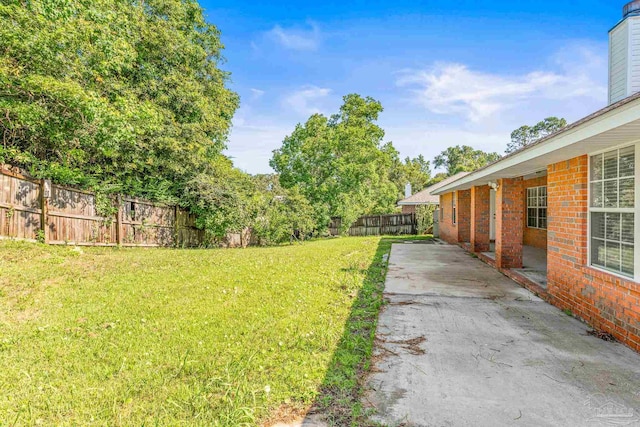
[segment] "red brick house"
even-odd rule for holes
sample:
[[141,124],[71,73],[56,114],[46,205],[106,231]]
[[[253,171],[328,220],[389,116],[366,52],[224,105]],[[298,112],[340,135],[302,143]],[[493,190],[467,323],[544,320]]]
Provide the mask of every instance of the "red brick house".
[[[433,193],[441,197],[440,237],[451,243],[459,244],[560,308],[569,310],[595,328],[609,333],[640,352],[640,250],[635,250],[635,241],[640,241],[640,207],[634,206],[640,198],[640,166],[634,161],[640,157],[640,68],[631,63],[640,59],[629,52],[640,47],[640,33],[631,29],[640,27],[640,0],[626,5],[624,19],[610,31],[610,73],[609,106],[539,141],[496,162],[437,189]],[[625,42],[629,49],[618,49],[616,44]]]
[[[407,214],[416,213],[416,207],[421,206],[431,205],[438,206],[440,202],[439,196],[432,194],[435,190],[470,173],[468,172],[460,172],[420,191],[414,194],[406,194],[406,198],[399,201],[397,205],[402,208],[402,214]],[[411,189],[410,185],[408,185],[408,189]]]

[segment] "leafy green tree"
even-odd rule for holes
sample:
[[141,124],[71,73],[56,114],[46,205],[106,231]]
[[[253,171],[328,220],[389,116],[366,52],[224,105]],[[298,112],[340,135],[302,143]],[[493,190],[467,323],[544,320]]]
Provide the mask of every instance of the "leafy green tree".
[[431,186],[436,184],[442,181],[448,177],[447,173],[441,172],[439,173],[438,173],[429,181],[428,186]]
[[511,153],[524,147],[565,127],[568,124],[564,118],[549,117],[532,126],[525,125],[515,130],[511,134],[511,142],[507,145],[506,153]]
[[0,161],[12,163],[29,170],[38,177],[52,178],[58,183],[97,187],[155,199],[176,200],[180,198],[187,183],[217,164],[228,134],[232,117],[238,105],[238,96],[227,88],[228,74],[220,69],[222,46],[217,28],[205,21],[202,9],[195,0],[95,0],[90,2],[39,0],[4,0],[0,5],[0,126],[3,136],[0,152]]
[[397,155],[394,158],[393,167],[391,171],[391,179],[396,185],[399,191],[399,199],[404,198],[404,189],[407,183],[411,184],[412,191],[417,192],[427,187],[431,179],[431,175],[430,162],[425,159],[422,154],[414,158],[407,157],[401,162]]
[[286,137],[281,148],[275,151],[269,165],[280,175],[280,182],[285,189],[297,187],[314,208],[314,221],[323,229],[327,226],[332,215],[342,217],[344,232],[355,219],[364,214],[392,212],[397,199],[398,189],[389,176],[393,163],[393,147],[391,143],[383,144],[384,131],[375,123],[383,109],[379,102],[369,97],[365,98],[352,93],[343,98],[344,102],[339,112],[328,118],[320,114],[313,114],[305,124],[298,124],[292,134]]
[[501,157],[498,153],[487,153],[480,150],[476,150],[469,146],[463,145],[459,146],[449,147],[434,159],[435,168],[446,167],[448,177],[464,171],[473,171],[497,160]]
[[[313,216],[313,208],[296,186],[286,190],[279,185],[277,176],[256,176],[257,188],[261,198],[261,209],[252,226],[254,234],[259,240],[261,244],[276,244],[296,239],[301,241],[315,230],[316,226]],[[260,184],[267,182],[266,186]]]
[[208,243],[216,243],[222,241],[228,233],[237,233],[248,227],[251,227],[260,210],[260,200],[256,194],[255,186],[250,176],[239,170],[234,168],[229,160],[221,156],[218,160],[217,165],[208,172],[195,175],[185,186],[184,199],[193,213],[197,214],[197,225],[206,230]]

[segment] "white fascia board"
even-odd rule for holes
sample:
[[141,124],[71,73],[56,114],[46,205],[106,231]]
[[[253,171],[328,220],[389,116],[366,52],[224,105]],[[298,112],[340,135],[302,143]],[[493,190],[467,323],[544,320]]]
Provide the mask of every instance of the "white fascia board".
[[440,203],[428,202],[398,202],[397,205],[400,206],[408,206],[427,205],[436,205]]
[[[585,152],[581,154],[574,154],[580,152],[580,144],[591,138],[604,134],[608,131],[624,126],[640,119],[640,99],[635,100],[578,125],[561,132],[545,141],[533,145],[513,155],[507,157],[492,164],[433,191],[431,195],[439,195],[458,190],[468,189],[475,185],[487,184],[488,180],[514,177],[513,173],[503,173],[506,169],[518,167],[521,176],[534,172],[538,169],[532,165],[533,161],[560,151],[564,149],[572,148],[572,157],[556,159],[549,158],[547,165],[572,158],[590,152],[585,144]],[[612,141],[611,146],[618,145],[625,141]]]

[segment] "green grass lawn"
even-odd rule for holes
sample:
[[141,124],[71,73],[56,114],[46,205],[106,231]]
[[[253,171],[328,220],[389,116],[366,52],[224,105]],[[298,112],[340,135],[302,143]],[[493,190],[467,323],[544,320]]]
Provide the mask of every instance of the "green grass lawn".
[[310,242],[300,245],[238,250],[189,250],[57,247],[15,242],[0,241],[0,425],[173,425],[259,425],[279,414],[299,411],[314,405],[324,409],[336,425],[361,424],[358,375],[368,366],[377,314],[382,303],[381,289],[385,268],[380,257],[389,251],[391,240],[378,238],[345,238]]

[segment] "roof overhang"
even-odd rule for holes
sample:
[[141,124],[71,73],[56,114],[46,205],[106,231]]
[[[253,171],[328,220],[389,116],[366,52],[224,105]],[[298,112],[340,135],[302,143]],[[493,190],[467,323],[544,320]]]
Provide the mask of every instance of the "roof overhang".
[[640,94],[637,94],[587,117],[521,150],[502,158],[502,159],[435,190],[430,194],[439,195],[458,190],[465,190],[475,186],[486,185],[490,182],[503,178],[512,178],[538,174],[542,175],[542,171],[546,171],[548,165],[625,144],[640,141]]
[[438,202],[425,201],[417,202],[403,202],[401,201],[396,204],[399,206],[408,206],[427,205],[436,205],[440,203]]

